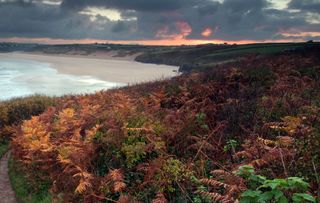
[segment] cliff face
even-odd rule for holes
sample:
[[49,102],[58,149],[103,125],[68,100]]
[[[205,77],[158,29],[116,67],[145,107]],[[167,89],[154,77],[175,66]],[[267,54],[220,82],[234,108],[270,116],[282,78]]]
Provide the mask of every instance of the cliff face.
[[[24,170],[32,180],[49,180],[55,198],[75,202],[81,199],[86,202],[120,201],[165,202],[194,201],[198,200],[211,202],[214,197],[230,202],[235,201],[248,186],[245,181],[230,173],[245,164],[253,166],[259,174],[272,178],[303,175],[311,184],[310,192],[315,193],[319,187],[312,168],[320,169],[319,151],[320,145],[318,140],[320,103],[320,72],[319,49],[314,48],[305,53],[288,53],[275,56],[261,57],[250,56],[238,62],[218,66],[214,70],[183,75],[169,80],[145,84],[82,96],[68,96],[63,98],[56,107],[49,108],[46,112],[23,123],[12,144],[14,159],[21,161]],[[221,168],[220,174],[224,171],[230,179],[221,180],[209,173]],[[215,187],[209,187],[213,184],[227,189],[214,191]]]

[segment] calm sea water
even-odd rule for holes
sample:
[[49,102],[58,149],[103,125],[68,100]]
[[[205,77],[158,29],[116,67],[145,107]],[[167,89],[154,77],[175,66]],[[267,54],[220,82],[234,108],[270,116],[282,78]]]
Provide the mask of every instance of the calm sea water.
[[43,94],[51,96],[59,96],[72,93],[73,94],[90,93],[104,89],[109,89],[118,86],[123,86],[120,84],[104,81],[88,76],[77,76],[58,73],[58,71],[50,66],[50,64],[30,60],[2,59],[0,59],[0,100],[5,100],[16,97],[26,96],[34,94]]

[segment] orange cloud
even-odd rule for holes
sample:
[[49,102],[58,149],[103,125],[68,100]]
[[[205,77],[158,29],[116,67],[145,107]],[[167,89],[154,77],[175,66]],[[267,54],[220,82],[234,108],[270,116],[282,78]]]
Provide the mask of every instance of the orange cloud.
[[184,39],[191,34],[192,30],[191,26],[186,22],[182,21],[179,21],[175,23],[176,28],[180,31],[177,33],[170,33],[169,26],[164,26],[159,29],[156,34],[156,38],[174,40],[179,40]]
[[176,25],[179,30],[180,28],[180,34],[178,34],[177,39],[184,39],[192,33],[192,27],[186,22],[182,21],[178,21],[177,23],[176,21]]
[[213,30],[212,29],[208,27],[209,28],[206,28],[202,31],[201,35],[204,37],[208,37],[212,35],[213,34]]

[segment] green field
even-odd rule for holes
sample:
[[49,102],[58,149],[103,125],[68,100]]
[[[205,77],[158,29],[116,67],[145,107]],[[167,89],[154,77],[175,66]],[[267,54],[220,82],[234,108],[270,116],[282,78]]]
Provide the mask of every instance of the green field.
[[235,45],[226,45],[228,44],[221,45],[207,44],[209,45],[187,46],[175,47],[175,48],[158,50],[151,52],[145,53],[137,57],[136,60],[140,62],[150,63],[154,63],[172,65],[176,65],[182,67],[182,71],[209,67],[221,63],[237,60],[240,58],[249,54],[255,54],[266,55],[283,53],[292,52],[299,52],[304,51],[310,47],[319,46],[320,44],[315,42],[311,43],[269,43],[257,44]]
[[260,44],[256,45],[247,45],[239,46],[235,48],[228,48],[230,49],[216,51],[215,53],[206,56],[208,57],[212,56],[225,55],[247,54],[250,53],[269,54],[280,52],[287,49],[293,49],[302,47],[306,44]]

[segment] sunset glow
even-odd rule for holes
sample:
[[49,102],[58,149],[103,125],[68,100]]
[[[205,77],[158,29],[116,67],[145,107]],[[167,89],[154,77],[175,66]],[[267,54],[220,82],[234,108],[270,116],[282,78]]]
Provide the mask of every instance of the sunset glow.
[[262,43],[275,43],[298,42],[303,42],[303,38],[299,38],[294,40],[241,40],[237,41],[215,40],[190,39],[178,39],[146,40],[97,40],[93,39],[73,40],[61,39],[39,38],[11,38],[1,39],[0,37],[0,41],[7,42],[31,43],[56,44],[91,44],[98,43],[105,44],[103,43],[118,44],[129,44],[152,45],[174,46],[179,45],[186,45],[209,44],[209,43],[216,44],[222,44],[226,43],[231,44],[241,44]]

